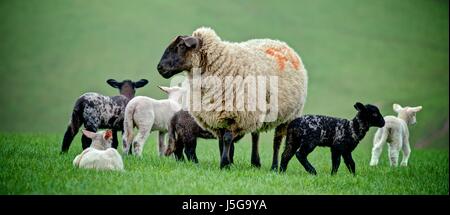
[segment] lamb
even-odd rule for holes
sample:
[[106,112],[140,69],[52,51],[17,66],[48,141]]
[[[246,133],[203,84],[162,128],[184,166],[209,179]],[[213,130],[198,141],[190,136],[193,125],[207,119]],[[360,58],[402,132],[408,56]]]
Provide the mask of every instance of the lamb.
[[409,138],[409,134],[408,125],[414,125],[416,122],[416,113],[422,110],[422,106],[412,107],[402,107],[398,104],[394,104],[393,107],[394,111],[398,113],[397,117],[393,116],[387,116],[383,119],[386,121],[386,125],[382,128],[378,129],[374,137],[373,143],[372,156],[370,163],[371,166],[375,166],[378,165],[379,160],[382,150],[382,148],[385,142],[389,142],[389,151],[390,165],[395,167],[398,166],[399,153],[402,148],[403,153],[403,157],[401,162],[401,166],[407,166],[411,151],[410,147]]
[[124,169],[123,161],[120,155],[117,151],[118,150],[111,148],[112,130],[102,131],[96,133],[85,130],[82,130],[83,134],[88,138],[92,139],[92,143],[90,147],[86,149],[80,154],[75,157],[73,164],[76,167],[88,169],[107,170],[116,170],[123,171]]
[[308,173],[316,175],[316,171],[307,159],[308,154],[312,152],[316,146],[331,147],[332,169],[331,174],[333,175],[337,173],[340,163],[341,155],[347,167],[352,174],[355,174],[355,163],[352,157],[351,152],[355,149],[358,144],[364,137],[370,127],[383,127],[385,122],[377,107],[369,104],[365,105],[361,103],[357,102],[354,106],[357,111],[357,115],[352,120],[340,119],[326,116],[314,115],[307,115],[294,120],[288,125],[285,149],[282,155],[282,160],[280,166],[280,171],[285,173],[289,160],[295,155]]
[[[285,135],[287,123],[296,118],[302,113],[307,93],[307,72],[300,58],[295,51],[285,43],[280,41],[267,39],[255,39],[239,43],[222,41],[213,29],[202,27],[193,32],[192,36],[177,36],[166,49],[157,67],[160,74],[167,79],[183,71],[187,71],[187,78],[191,88],[195,88],[195,76],[200,73],[201,78],[218,78],[220,83],[225,82],[224,88],[216,87],[212,84],[208,85],[206,81],[201,83],[202,86],[199,93],[202,97],[202,105],[212,99],[218,105],[216,109],[210,110],[203,108],[199,110],[191,109],[189,111],[199,125],[212,133],[219,138],[219,143],[223,141],[223,151],[220,164],[221,169],[230,165],[229,153],[231,145],[236,138],[246,133],[266,131],[275,128],[274,147],[272,169],[278,169],[278,151],[282,140]],[[275,104],[274,108],[252,110],[246,106],[239,110],[236,104],[232,104],[232,110],[220,109],[226,104],[234,100],[228,100],[229,96],[239,98],[245,98],[241,94],[245,89],[246,82],[233,81],[229,86],[226,81],[229,77],[244,80],[268,80],[275,85],[257,93],[264,96],[258,102]],[[189,104],[196,104],[195,96],[189,96]],[[258,86],[268,86],[269,82],[259,82]],[[254,160],[259,162],[259,157]]]
[[[161,90],[168,94],[168,99],[158,100],[143,96],[138,96],[132,99],[125,108],[123,142],[124,153],[127,154],[133,149],[133,153],[138,156],[142,156],[143,147],[151,131],[159,131],[159,155],[162,156],[165,150],[165,146],[164,142],[165,136],[168,130],[170,120],[176,112],[178,112],[181,108],[182,99],[185,93],[185,89],[177,86],[171,87],[166,87],[158,86]],[[138,133],[134,138],[133,129],[135,126],[139,129]]]
[[[117,148],[118,144],[117,131],[123,131],[123,125],[124,111],[127,104],[135,95],[135,89],[140,88],[146,85],[148,81],[144,79],[134,82],[130,80],[126,80],[119,82],[113,79],[108,79],[107,83],[114,88],[118,88],[120,91],[120,96],[106,96],[92,92],[81,95],[75,103],[70,120],[63,139],[61,152],[64,153],[68,151],[72,141],[78,132],[80,127],[84,124],[85,129],[89,131],[95,132],[99,129],[112,129],[113,140],[112,147]],[[90,139],[83,135],[82,138],[82,146],[83,150],[87,148],[91,145],[91,139]]]
[[[198,159],[196,154],[197,138],[210,139],[216,139],[216,137],[210,132],[202,128],[195,122],[194,118],[190,115],[188,111],[180,110],[171,119],[168,131],[168,145],[165,152],[166,157],[173,154],[177,160],[184,160],[183,149],[186,156],[189,161],[193,161],[194,163],[198,163]],[[259,137],[259,133],[254,132],[252,135],[252,159],[256,159],[256,155],[253,155],[257,150],[258,143]],[[234,143],[230,149],[230,155],[231,163],[233,163],[234,147]],[[243,136],[237,138],[236,142],[243,137]],[[257,161],[253,161],[252,163],[257,163]],[[223,150],[220,147],[219,150]]]

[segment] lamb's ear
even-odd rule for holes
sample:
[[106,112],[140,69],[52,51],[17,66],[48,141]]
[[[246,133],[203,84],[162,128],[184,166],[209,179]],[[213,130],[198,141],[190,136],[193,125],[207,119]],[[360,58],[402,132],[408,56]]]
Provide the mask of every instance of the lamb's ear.
[[162,86],[158,86],[158,88],[160,88],[163,92],[168,93],[169,93],[169,88],[167,87]]
[[108,140],[112,138],[112,131],[110,130],[106,130],[108,131],[104,132],[103,137],[103,139]]
[[414,112],[418,112],[422,110],[422,106],[416,106],[418,107],[413,107],[409,109],[412,110]]
[[393,104],[393,110],[398,113],[402,110],[402,107],[398,104]]
[[189,48],[197,48],[199,44],[199,39],[195,37],[191,36],[187,36],[185,37],[181,37],[181,38],[186,46]]
[[115,81],[117,80],[112,79],[108,79],[107,82],[111,87],[116,88],[120,88],[121,84],[123,83],[119,82]]
[[146,85],[147,83],[148,85],[148,80],[144,79],[142,79],[136,82],[133,82],[134,87],[136,88],[140,88]]
[[355,102],[354,108],[359,111],[362,111],[366,109],[364,105],[362,103],[358,102],[356,104]]
[[96,133],[83,129],[82,132],[85,136],[91,139],[94,139],[96,137]]

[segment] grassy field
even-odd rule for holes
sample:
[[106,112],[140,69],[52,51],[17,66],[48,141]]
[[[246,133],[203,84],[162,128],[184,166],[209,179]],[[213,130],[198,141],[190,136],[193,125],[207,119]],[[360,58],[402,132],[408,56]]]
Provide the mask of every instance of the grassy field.
[[[448,128],[444,126],[449,118],[449,60],[448,1],[432,0],[389,1],[332,0],[248,1],[164,1],[102,1],[36,0],[24,1],[2,0],[0,4],[0,115],[3,122],[0,127],[0,194],[90,194],[99,193],[194,194],[204,193],[219,194],[449,194],[448,171],[449,143]],[[271,144],[272,132],[265,134],[261,140],[261,158],[264,165],[259,171],[250,167],[250,142],[248,137],[237,145],[236,164],[228,171],[220,171],[217,143],[213,141],[201,141],[198,148],[200,164],[178,163],[169,158],[160,159],[156,156],[155,135],[151,136],[146,146],[143,159],[125,157],[126,173],[114,173],[77,170],[70,165],[73,159],[80,151],[80,136],[77,137],[68,155],[59,155],[60,144],[75,100],[82,93],[92,91],[113,95],[119,93],[104,82],[108,79],[150,79],[150,85],[138,90],[137,94],[160,98],[166,97],[156,86],[169,84],[169,80],[164,79],[156,72],[156,66],[166,46],[175,35],[190,34],[199,26],[211,26],[225,40],[240,41],[256,38],[272,38],[285,41],[300,54],[308,71],[309,85],[305,113],[331,115],[349,119],[356,113],[352,105],[357,101],[378,105],[384,115],[393,115],[392,104],[396,102],[405,105],[422,105],[424,110],[417,115],[418,124],[410,128],[413,150],[409,168],[388,168],[386,150],[379,168],[369,168],[371,139],[375,130],[371,130],[355,152],[358,176],[352,178],[343,164],[337,177],[329,177],[331,165],[329,151],[321,148],[312,153],[311,161],[320,174],[316,177],[308,176],[296,160],[292,160],[286,175],[279,175],[269,171],[272,149]]]
[[330,176],[331,166],[329,149],[321,148],[312,153],[310,160],[318,172],[318,177],[308,175],[295,158],[291,161],[286,174],[280,174],[270,171],[271,143],[267,141],[262,142],[262,168],[257,169],[250,166],[250,137],[246,138],[236,145],[236,160],[231,169],[222,171],[218,168],[218,153],[216,141],[201,141],[198,148],[199,164],[187,162],[178,162],[171,158],[158,158],[155,141],[147,142],[142,159],[131,156],[124,157],[126,171],[122,173],[112,172],[100,172],[93,170],[80,170],[72,167],[72,161],[81,147],[79,140],[68,155],[59,155],[59,135],[1,135],[0,165],[0,192],[6,194],[148,194],[448,194],[449,168],[448,152],[434,149],[413,151],[409,166],[405,168],[390,168],[388,164],[387,153],[383,153],[380,167],[369,167],[370,151],[367,145],[360,147],[354,154],[358,176],[351,176],[343,162],[336,176]]

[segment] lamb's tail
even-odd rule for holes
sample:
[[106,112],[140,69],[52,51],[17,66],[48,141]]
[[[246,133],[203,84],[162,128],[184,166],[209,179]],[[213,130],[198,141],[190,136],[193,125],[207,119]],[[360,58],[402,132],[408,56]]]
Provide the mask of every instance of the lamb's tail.
[[84,106],[83,101],[80,97],[76,102],[74,106],[69,124],[67,127],[63,140],[62,145],[61,152],[64,153],[68,151],[71,144],[71,143],[78,132],[83,123],[83,114]]
[[122,141],[123,141],[123,153],[127,154],[132,151],[131,150],[131,145],[133,137],[134,122],[133,117],[136,106],[132,99],[127,105],[125,109],[124,120],[124,124],[123,129],[124,129]]
[[176,134],[177,136],[176,127],[177,123],[176,116],[174,116],[170,121],[170,122],[168,130],[168,144],[166,148],[165,155],[165,156],[169,156],[175,151],[176,147],[176,138],[177,140]]

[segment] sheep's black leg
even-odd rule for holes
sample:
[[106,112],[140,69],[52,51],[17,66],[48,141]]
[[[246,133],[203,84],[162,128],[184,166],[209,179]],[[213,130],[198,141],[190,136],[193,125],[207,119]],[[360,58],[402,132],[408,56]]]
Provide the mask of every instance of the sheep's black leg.
[[[283,139],[286,134],[286,130],[287,126],[286,124],[283,124],[276,127],[273,142],[273,158],[271,170],[277,171],[278,167],[278,159],[280,146]],[[288,160],[287,162],[289,162]],[[293,157],[293,154],[292,155]]]
[[69,125],[68,126],[63,139],[61,152],[64,153],[68,151],[71,144],[71,143],[78,132],[82,124],[82,120],[79,116],[78,112],[77,112],[74,110],[72,114],[72,117]]
[[68,151],[71,144],[71,143],[78,132],[78,129],[80,128],[75,129],[74,130],[72,125],[69,125],[65,133],[62,145],[61,153],[64,153]]
[[300,148],[296,153],[296,157],[298,160],[300,162],[307,172],[313,175],[316,175],[317,173],[315,169],[307,159],[308,154],[312,152],[314,150],[315,146],[303,144]]
[[331,147],[332,163],[332,168],[331,175],[335,175],[337,173],[340,163],[341,156],[341,152],[339,150],[332,148]]
[[298,149],[300,144],[297,141],[293,140],[288,136],[286,140],[284,152],[282,153],[280,167],[280,172],[285,172],[287,168],[289,162],[294,155],[297,150]]
[[196,140],[193,140],[192,143],[186,145],[185,149],[184,151],[188,160],[194,162],[194,163],[198,163],[198,158],[197,160],[195,149],[196,151]]
[[350,172],[351,173],[355,175],[356,174],[355,167],[355,163],[352,157],[351,153],[344,153],[343,156],[344,161],[347,167]]
[[251,132],[252,140],[252,147],[251,162],[252,166],[259,168],[261,167],[259,152],[258,146],[259,144],[259,133],[257,132],[253,132],[252,134]]
[[[184,161],[183,148],[184,150],[184,144],[175,144],[177,145],[173,153],[174,153],[174,155],[177,161]],[[179,141],[178,139],[177,142]]]
[[233,164],[234,162],[234,152],[235,146],[234,142],[232,142],[230,148],[230,163]]
[[[89,147],[90,147],[92,140],[84,135],[82,135],[82,146],[83,150]],[[93,132],[97,132],[97,129],[94,127],[86,127],[86,130]]]
[[112,132],[112,148],[117,149],[118,145],[117,130],[113,129]]
[[229,167],[231,163],[230,156],[230,149],[232,144],[233,138],[233,137],[232,133],[229,131],[225,131],[222,136],[223,140],[223,152],[221,158],[220,167],[221,169]]

